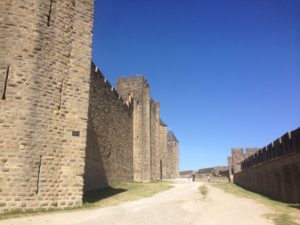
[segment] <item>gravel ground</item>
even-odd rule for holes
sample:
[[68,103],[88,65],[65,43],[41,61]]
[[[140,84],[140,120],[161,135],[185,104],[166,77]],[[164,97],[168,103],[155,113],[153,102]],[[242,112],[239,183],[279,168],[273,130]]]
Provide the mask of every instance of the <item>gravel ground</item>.
[[[271,212],[268,208],[249,199],[238,197],[211,186],[207,183],[199,182],[192,183],[182,179],[174,180],[174,188],[157,194],[152,197],[130,202],[124,203],[117,206],[88,210],[60,213],[56,213],[38,216],[11,219],[0,221],[0,225],[161,225],[251,225],[255,224],[260,225],[269,225],[274,224],[269,220],[265,219],[263,215]],[[208,186],[208,194],[204,199],[198,188],[202,185]]]

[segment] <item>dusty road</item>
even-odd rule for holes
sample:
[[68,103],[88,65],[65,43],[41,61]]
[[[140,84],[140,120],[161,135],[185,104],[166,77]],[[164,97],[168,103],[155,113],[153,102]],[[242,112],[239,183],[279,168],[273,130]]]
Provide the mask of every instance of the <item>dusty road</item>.
[[251,225],[255,224],[260,225],[270,225],[274,223],[264,218],[262,214],[269,213],[268,208],[249,199],[242,198],[226,193],[221,190],[205,184],[208,188],[208,194],[205,200],[197,188],[204,183],[187,183],[187,181],[177,180],[174,188],[164,192],[157,194],[152,197],[135,201],[124,203],[117,206],[98,209],[53,214],[0,221],[0,225],[161,225]]

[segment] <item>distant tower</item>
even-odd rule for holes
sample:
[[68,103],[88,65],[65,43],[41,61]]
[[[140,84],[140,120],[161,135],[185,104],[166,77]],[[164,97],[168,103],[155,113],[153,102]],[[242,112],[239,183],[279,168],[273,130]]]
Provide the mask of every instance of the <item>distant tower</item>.
[[237,173],[241,171],[241,163],[244,159],[245,157],[243,148],[234,148],[230,149],[232,150],[232,157],[231,161],[232,159],[233,174]]
[[166,124],[161,120],[160,121],[160,142],[161,160],[160,166],[161,168],[161,177],[165,179],[168,178],[169,178],[168,173],[168,164],[169,166],[168,159],[168,148],[167,139],[168,129]]
[[123,99],[127,99],[129,95],[133,95],[134,102],[133,123],[133,160],[134,180],[138,182],[147,181],[151,181],[151,168],[150,137],[151,139],[150,130],[151,129],[150,122],[150,92],[148,83],[143,76],[135,76],[137,77],[119,78],[116,84],[116,89]]
[[260,148],[246,148],[246,158],[251,156],[255,154],[259,149],[260,151]]
[[27,208],[25,209],[75,206],[82,203],[83,178],[88,108],[93,18],[94,0],[65,0],[61,1],[53,0],[18,0],[14,1],[6,0],[0,0],[0,144],[0,203],[0,211]]
[[168,145],[169,164],[169,170],[170,178],[175,178],[179,177],[179,142],[172,131],[170,130],[168,133],[167,139]]

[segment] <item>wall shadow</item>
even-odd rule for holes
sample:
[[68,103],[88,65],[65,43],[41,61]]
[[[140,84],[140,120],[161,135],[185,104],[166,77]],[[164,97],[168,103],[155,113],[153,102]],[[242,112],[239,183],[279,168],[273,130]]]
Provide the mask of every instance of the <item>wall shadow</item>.
[[84,183],[83,190],[84,194],[90,192],[95,191],[108,186],[108,181],[101,153],[101,146],[98,140],[97,136],[97,132],[94,121],[93,108],[93,103],[91,102],[94,88],[91,83],[90,94],[89,92],[90,98],[88,114],[88,124],[86,144],[85,164],[84,169]]
[[85,193],[84,192],[83,199],[83,203],[94,203],[101,200],[105,199],[123,192],[125,192],[128,190],[120,188],[107,187],[96,191],[92,191]]
[[288,207],[291,208],[299,209],[300,211],[300,203],[298,204],[289,204]]

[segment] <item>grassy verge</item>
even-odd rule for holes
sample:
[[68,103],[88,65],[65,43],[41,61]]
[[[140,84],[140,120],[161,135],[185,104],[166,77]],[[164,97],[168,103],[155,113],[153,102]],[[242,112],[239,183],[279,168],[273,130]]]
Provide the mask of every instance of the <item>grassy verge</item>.
[[203,185],[199,187],[199,190],[203,197],[203,198],[207,198],[206,197],[208,193],[208,188],[204,185]]
[[265,215],[265,217],[271,219],[274,223],[276,225],[300,225],[300,204],[288,204],[273,200],[270,199],[259,194],[249,191],[248,191],[237,185],[230,183],[225,183],[219,182],[221,183],[213,183],[213,186],[223,189],[226,192],[234,194],[241,197],[250,198],[269,207],[274,212],[269,214]]
[[62,209],[50,209],[46,210],[42,209],[38,210],[27,210],[25,211],[17,210],[10,212],[0,214],[0,220],[11,218],[29,216],[38,215],[46,213],[58,212],[62,212],[86,209],[94,208],[98,208],[117,205],[121,203],[148,197],[152,196],[156,193],[170,189],[172,185],[162,182],[155,182],[151,183],[122,183],[111,186],[98,191],[89,193],[85,195],[83,201],[83,205],[79,207],[75,207]]
[[124,183],[116,185],[112,187],[101,190],[97,192],[89,193],[84,200],[83,208],[100,207],[104,207],[109,206],[116,205],[122,202],[130,201],[139,199],[152,196],[154,194],[171,188],[172,186],[166,183],[162,182],[156,182],[152,183]]

